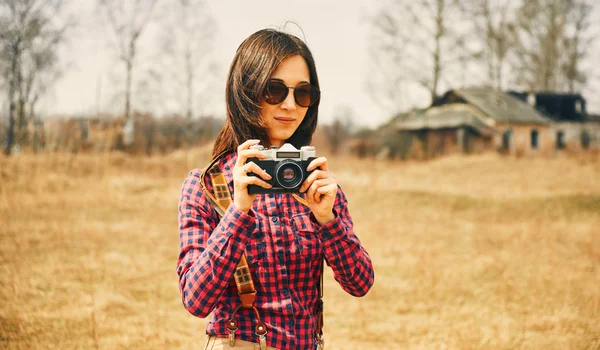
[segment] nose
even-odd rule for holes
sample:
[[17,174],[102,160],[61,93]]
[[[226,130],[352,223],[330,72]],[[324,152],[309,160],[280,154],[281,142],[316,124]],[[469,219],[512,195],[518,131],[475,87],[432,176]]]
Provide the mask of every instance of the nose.
[[281,104],[281,108],[287,110],[294,110],[296,109],[296,105],[294,95],[294,89],[292,88],[288,88],[289,92],[285,99]]

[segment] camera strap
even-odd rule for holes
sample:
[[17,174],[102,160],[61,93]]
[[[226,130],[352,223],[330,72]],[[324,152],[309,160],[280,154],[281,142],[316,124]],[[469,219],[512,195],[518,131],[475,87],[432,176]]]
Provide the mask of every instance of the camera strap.
[[[241,303],[241,305],[235,308],[228,322],[229,338],[230,346],[235,346],[235,333],[238,328],[238,324],[236,315],[240,308],[246,308],[253,309],[256,316],[257,322],[255,332],[259,339],[260,350],[266,350],[266,336],[267,330],[265,324],[261,321],[257,308],[253,305],[256,298],[256,291],[245,254],[244,252],[234,273],[234,280],[236,284]],[[223,153],[213,159],[207,167],[202,172],[200,178],[200,182],[203,192],[217,213],[220,219],[224,214],[231,203],[232,199],[226,179],[218,163],[226,153]],[[318,290],[319,299],[316,303],[316,311],[317,327],[315,335],[316,349],[323,349],[324,343],[322,328],[323,326],[323,287],[324,259],[322,256],[320,264],[320,281],[317,288]],[[210,177],[214,195],[207,189],[204,180],[207,172]],[[307,206],[306,200],[295,194],[292,196],[299,202]]]

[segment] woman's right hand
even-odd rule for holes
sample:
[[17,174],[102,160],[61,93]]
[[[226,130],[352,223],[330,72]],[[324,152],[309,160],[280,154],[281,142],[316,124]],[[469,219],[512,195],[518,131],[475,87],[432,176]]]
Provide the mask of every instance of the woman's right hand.
[[234,204],[241,210],[246,213],[250,210],[257,195],[252,195],[248,194],[248,184],[257,185],[266,188],[271,188],[272,186],[260,178],[255,176],[247,176],[251,172],[258,175],[266,180],[270,180],[271,176],[253,162],[246,163],[248,158],[256,158],[263,159],[267,157],[260,150],[248,149],[252,146],[258,144],[261,140],[248,140],[239,146],[237,150],[237,159],[233,170],[234,196]]

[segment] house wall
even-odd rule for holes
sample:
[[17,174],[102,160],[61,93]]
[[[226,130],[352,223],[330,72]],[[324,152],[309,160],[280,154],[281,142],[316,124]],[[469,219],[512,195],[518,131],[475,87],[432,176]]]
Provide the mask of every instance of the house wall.
[[408,149],[404,158],[417,159],[426,159],[443,155],[462,153],[467,153],[472,154],[494,149],[491,137],[485,137],[475,133],[467,128],[449,128],[447,129],[424,130],[412,131],[405,131],[402,136],[405,138],[409,137]]
[[491,137],[478,135],[470,134],[471,143],[469,152],[467,153],[472,154],[482,153],[486,151],[494,150],[492,139]]
[[[580,123],[576,123],[572,122],[568,123],[555,123],[548,125],[507,125],[509,124],[500,125],[496,128],[498,132],[494,137],[494,143],[497,149],[504,152],[521,156],[527,156],[536,155],[549,156],[564,152],[573,153],[585,152],[584,142],[588,144],[587,149],[600,149],[600,123],[596,122]],[[514,143],[506,150],[503,144],[503,133],[508,130],[512,130],[514,137]],[[538,130],[538,148],[532,146],[532,130]],[[559,132],[562,132],[563,148],[559,148]]]
[[[563,122],[554,124],[554,131],[555,145],[557,140],[559,132],[563,132],[564,148],[560,149],[557,146],[555,151],[559,153],[564,152],[581,152],[587,150],[583,143],[588,143],[587,149],[600,149],[600,122],[573,123]],[[587,136],[587,142],[583,141]]]
[[[510,154],[521,156],[535,156],[533,155],[549,156],[554,153],[556,138],[555,131],[551,125],[521,124],[501,124],[496,127],[497,132],[494,136],[494,144],[497,150]],[[537,130],[537,147],[533,141],[533,132]],[[505,142],[506,132],[513,136],[508,138],[508,148]]]
[[427,159],[427,151],[428,147],[426,143],[428,136],[427,131],[420,130],[418,131],[407,131],[402,137],[409,138],[408,146],[405,154],[402,154],[402,157],[408,159]]
[[428,149],[427,155],[431,157],[447,154],[453,153],[460,152],[460,147],[457,143],[457,134],[456,129],[441,129],[437,130],[432,130],[428,131],[427,135]]
[[[586,123],[555,123],[546,125],[526,124],[501,124],[496,126],[496,132],[493,137],[486,137],[474,133],[467,128],[455,128],[431,130],[403,131],[403,137],[408,139],[407,146],[406,158],[417,159],[426,159],[443,155],[462,153],[466,144],[467,153],[473,154],[488,151],[498,151],[519,156],[551,156],[562,153],[578,153],[586,151],[582,143],[582,133],[587,133],[589,145],[587,149],[600,149],[600,122]],[[503,134],[509,130],[512,138],[509,142],[508,148],[504,147]],[[557,144],[559,131],[563,133],[564,148],[560,149]],[[537,148],[532,144],[532,131],[537,131]]]

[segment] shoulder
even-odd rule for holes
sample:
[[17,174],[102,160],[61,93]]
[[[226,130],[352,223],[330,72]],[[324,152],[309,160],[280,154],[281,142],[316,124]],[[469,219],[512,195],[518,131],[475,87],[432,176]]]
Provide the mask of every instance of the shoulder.
[[183,182],[181,192],[182,197],[183,196],[191,197],[202,196],[201,176],[202,178],[203,169],[197,168],[190,171],[188,175]]
[[200,168],[196,168],[191,170],[188,174],[186,179],[184,180],[184,184],[187,183],[191,185],[195,185],[200,179],[202,175],[204,169]]
[[196,180],[200,178],[203,171],[203,169],[201,168],[196,168],[194,169],[193,169],[189,172],[187,177],[185,181],[192,181]]
[[[204,172],[204,171],[212,162],[203,168],[196,168],[191,170],[182,185],[182,195],[199,197],[203,196],[202,187],[203,182],[205,187],[208,191],[212,191],[212,183],[209,174]],[[228,182],[231,182],[233,177],[232,172],[237,157],[236,153],[230,153],[225,155],[220,159],[219,159],[217,164],[221,171],[222,171]]]
[[223,156],[223,157],[219,162],[219,166],[222,172],[227,176],[232,174],[233,168],[234,167],[237,160],[237,153],[233,152],[232,152]]

